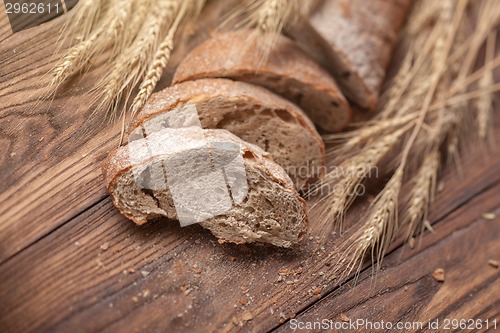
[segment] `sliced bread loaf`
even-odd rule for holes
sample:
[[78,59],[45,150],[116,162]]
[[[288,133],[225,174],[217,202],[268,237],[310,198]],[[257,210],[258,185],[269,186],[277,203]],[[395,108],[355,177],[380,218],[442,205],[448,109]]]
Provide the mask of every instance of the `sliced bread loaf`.
[[331,71],[346,97],[363,108],[374,109],[377,105],[382,82],[385,76],[399,32],[406,17],[411,0],[326,0],[321,2],[309,16],[297,24],[288,27],[288,33],[303,46],[314,59]]
[[[143,139],[137,140],[110,153],[102,167],[108,190],[115,206],[127,217],[139,225],[149,220],[163,216],[171,219],[189,218],[189,224],[198,222],[222,241],[237,243],[264,242],[284,247],[288,247],[298,242],[306,232],[307,219],[305,202],[293,188],[293,184],[282,168],[271,160],[268,154],[256,146],[245,142],[225,130],[203,130],[193,127],[174,129],[175,134],[168,143],[160,132]],[[240,159],[242,168],[230,166],[230,162]],[[201,132],[202,140],[206,140],[207,146],[199,146]],[[225,182],[220,183],[215,180],[221,173]],[[178,196],[179,185],[187,189]],[[170,151],[165,151],[165,145],[170,145]],[[236,147],[236,150],[227,149],[228,146]]]
[[326,131],[333,132],[343,129],[351,119],[351,113],[350,108],[331,76],[302,51],[294,42],[285,37],[278,38],[266,61],[262,62],[262,57],[264,45],[259,44],[259,40],[254,38],[250,31],[242,30],[226,33],[222,33],[206,41],[191,51],[179,65],[172,81],[176,83],[203,78],[227,78],[261,85],[286,98],[300,106],[317,126]]
[[187,81],[170,87],[154,94],[132,122],[132,131],[154,120],[165,113],[180,108],[189,103],[195,105],[201,124],[202,128],[219,128],[228,130],[245,141],[257,145],[271,154],[273,160],[283,167],[299,190],[309,182],[319,179],[324,172],[324,143],[311,122],[303,112],[292,103],[276,95],[261,87],[246,83],[223,79],[200,79],[193,81]]

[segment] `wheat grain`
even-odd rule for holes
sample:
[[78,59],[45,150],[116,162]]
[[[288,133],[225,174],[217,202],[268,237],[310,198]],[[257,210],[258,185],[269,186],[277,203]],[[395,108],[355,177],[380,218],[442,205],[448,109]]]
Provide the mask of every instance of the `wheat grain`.
[[400,166],[395,172],[384,188],[378,195],[370,207],[370,211],[364,220],[364,224],[345,241],[340,247],[342,254],[337,267],[344,265],[343,271],[340,275],[344,277],[348,276],[355,268],[358,274],[365,256],[370,249],[372,260],[379,268],[383,257],[387,249],[394,237],[398,228],[398,199],[401,187],[403,175],[403,170]]
[[230,21],[239,20],[234,24],[234,28],[255,29],[250,35],[247,48],[240,50],[240,52],[248,52],[249,48],[257,41],[261,47],[258,48],[260,64],[264,63],[267,59],[281,32],[286,25],[295,24],[302,13],[307,13],[314,4],[315,0],[304,1],[302,0],[247,0],[240,3],[234,10],[230,12],[224,24],[227,25]]
[[[493,99],[491,94],[486,93],[479,97],[476,102],[478,134],[479,138],[484,140],[491,131],[492,123],[492,111]],[[496,36],[496,30],[488,36],[487,43],[486,55],[485,64],[492,60],[494,56]],[[493,85],[494,81],[492,71],[486,71],[479,82],[480,88],[484,88],[488,86]]]
[[140,86],[138,93],[134,99],[130,108],[131,110],[131,120],[139,110],[143,107],[147,100],[151,95],[159,80],[164,70],[167,65],[174,47],[174,36],[182,20],[188,16],[195,17],[198,15],[205,1],[195,0],[185,0],[182,4],[176,15],[176,18],[169,30],[168,34],[159,46]]
[[357,192],[357,188],[360,184],[374,169],[383,157],[391,150],[401,137],[409,128],[409,126],[399,129],[362,149],[360,153],[342,162],[338,168],[327,173],[322,181],[307,195],[311,195],[320,192],[327,192],[324,196],[316,202],[312,209],[319,209],[319,215],[322,220],[329,221],[334,224],[338,223],[341,227],[346,212],[356,197]]
[[162,0],[157,3],[158,9],[146,18],[147,21],[132,44],[118,57],[111,71],[93,90],[94,102],[97,106],[96,111],[101,111],[108,115],[112,120],[119,116],[124,116],[125,112],[125,105],[121,108],[121,112],[118,112],[120,102],[125,103],[129,98],[133,88],[139,83],[143,74],[152,60],[158,44],[164,37],[163,30],[172,24],[180,7],[181,0]]
[[403,223],[408,225],[408,231],[407,238],[408,240],[416,234],[419,229],[422,230],[423,222],[427,219],[427,215],[430,205],[433,200],[436,187],[436,183],[437,175],[440,163],[440,154],[437,146],[429,153],[424,160],[420,169],[414,179],[414,185],[406,208],[404,209],[405,213],[404,221]]
[[404,116],[400,116],[390,119],[382,119],[377,121],[369,122],[357,130],[344,133],[327,135],[323,136],[324,142],[337,142],[347,139],[342,145],[333,152],[331,151],[327,152],[328,155],[332,154],[340,156],[344,156],[359,151],[359,147],[369,141],[373,141],[381,138],[389,131],[393,131],[407,124],[416,118],[416,113],[411,113]]

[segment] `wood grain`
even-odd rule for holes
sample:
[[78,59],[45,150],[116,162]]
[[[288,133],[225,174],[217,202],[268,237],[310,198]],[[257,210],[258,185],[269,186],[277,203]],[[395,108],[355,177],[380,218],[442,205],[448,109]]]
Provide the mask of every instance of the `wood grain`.
[[[500,147],[495,147],[486,157],[479,149],[464,157],[461,176],[449,168],[443,175],[444,190],[438,195],[429,218],[437,223],[436,234],[426,235],[421,248],[411,251],[396,250],[388,257],[375,285],[368,278],[369,269],[361,275],[359,284],[351,290],[348,285],[338,288],[331,272],[332,259],[329,254],[341,240],[319,221],[312,221],[310,236],[299,249],[286,250],[263,246],[219,245],[207,231],[196,225],[181,229],[176,222],[163,220],[139,227],[126,220],[112,205],[103,188],[99,162],[117,143],[119,124],[110,126],[98,118],[89,117],[89,96],[84,92],[104,74],[100,67],[93,69],[73,88],[64,90],[52,103],[35,103],[40,89],[40,76],[51,68],[56,36],[51,28],[57,19],[42,26],[12,35],[0,42],[0,141],[0,172],[0,332],[68,332],[111,331],[115,332],[191,330],[197,332],[214,331],[265,331],[276,328],[286,329],[289,317],[308,318],[323,315],[335,318],[344,310],[351,317],[417,319],[432,315],[437,317],[474,315],[479,317],[498,316],[493,287],[498,284],[488,266],[481,266],[484,258],[498,251],[498,220],[486,222],[478,218],[479,214],[499,207]],[[368,196],[349,211],[347,226],[352,226],[361,219],[368,204]],[[443,265],[450,274],[443,285],[433,284],[428,275],[438,265]],[[469,286],[460,274],[462,270],[472,282]],[[158,86],[165,87],[169,81],[168,74]],[[391,249],[401,248],[400,239]],[[496,142],[500,141],[500,133],[495,133]],[[473,305],[476,300],[487,305]],[[4,26],[0,15],[0,30]]]
[[[106,154],[118,145],[120,124],[111,125],[99,117],[91,117],[91,96],[85,93],[105,74],[101,66],[94,67],[80,80],[71,81],[75,86],[65,85],[53,102],[36,103],[43,89],[40,78],[52,68],[58,58],[54,53],[58,37],[58,28],[64,17],[60,17],[35,28],[17,33],[0,44],[0,133],[0,157],[0,263],[105,198],[106,194],[103,186],[100,165]],[[175,66],[186,52],[206,38],[217,17],[221,15],[220,6],[213,2],[205,9],[204,20],[198,23],[204,28],[200,34],[190,34],[188,45],[175,50],[165,75],[158,84],[158,89],[166,87],[171,80]]]
[[[411,250],[406,246],[398,249],[386,257],[382,270],[373,279],[370,268],[362,273],[356,285],[351,282],[339,288],[294,318],[303,323],[320,321],[324,319],[341,322],[341,313],[353,321],[360,319],[375,322],[388,321],[394,323],[401,322],[422,323],[422,328],[427,332],[442,332],[445,318],[452,319],[470,319],[486,321],[500,320],[500,270],[487,263],[491,259],[498,260],[500,252],[500,218],[489,220],[480,217],[482,212],[493,212],[500,217],[500,183],[494,186],[448,216],[435,227],[435,233],[426,236],[418,248]],[[445,272],[445,282],[437,282],[431,275],[436,268],[443,268]],[[438,320],[441,324],[438,330],[430,329],[427,324]],[[290,320],[276,331],[281,332],[289,331]]]
[[4,148],[0,152],[0,261],[2,261],[87,208],[105,196],[101,181],[100,162],[108,151],[117,145],[118,126],[106,126],[102,119],[90,117],[90,97],[84,94],[85,90],[100,77],[97,71],[90,71],[82,82],[51,102],[37,103],[40,90],[40,76],[45,74],[55,62],[50,60],[57,35],[48,33],[52,30],[47,26],[46,39],[40,38],[35,42],[29,42],[38,32],[33,29],[17,33],[0,45],[0,66],[2,70],[0,78],[0,99],[4,101],[0,107],[0,139]]
[[[279,325],[283,321],[313,304],[321,297],[336,289],[328,267],[332,264],[328,249],[333,249],[339,241],[336,236],[326,237],[320,224],[313,224],[310,235],[301,248],[290,251],[261,246],[236,246],[229,244],[219,245],[209,233],[198,226],[179,228],[176,222],[160,221],[139,228],[123,217],[113,208],[109,199],[105,199],[10,259],[0,266],[0,300],[9,305],[0,310],[1,325],[14,331],[31,332],[39,330],[64,331],[72,330],[91,331],[101,330],[126,331],[189,329],[194,331],[217,330],[240,330],[264,331]],[[439,221],[499,180],[500,154],[494,153],[489,163],[476,165],[477,155],[471,155],[464,161],[463,178],[450,171],[444,175],[445,188],[438,197],[431,215],[433,221]],[[471,224],[480,213],[491,208],[492,201],[498,204],[498,189],[487,200],[482,197],[477,201],[487,206],[473,206],[474,219],[465,218],[463,223]],[[367,201],[350,214],[351,221],[359,220]],[[443,237],[455,230],[451,223],[447,230],[435,234]],[[321,293],[314,294],[318,287]]]
[[6,9],[3,2],[2,2],[0,6],[0,43],[4,40],[8,38],[12,35],[12,30],[6,13]]

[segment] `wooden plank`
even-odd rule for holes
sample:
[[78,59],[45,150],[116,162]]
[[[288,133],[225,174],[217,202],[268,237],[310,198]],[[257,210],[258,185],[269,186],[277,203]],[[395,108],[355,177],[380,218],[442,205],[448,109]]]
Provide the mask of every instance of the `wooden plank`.
[[[77,329],[88,331],[103,329],[117,331],[159,330],[188,328],[195,331],[234,329],[240,328],[261,331],[277,326],[280,322],[316,302],[318,297],[311,291],[318,287],[324,295],[335,287],[328,267],[331,263],[327,249],[334,249],[339,241],[338,237],[325,235],[323,225],[316,223],[311,224],[310,236],[299,249],[285,250],[262,246],[235,246],[231,244],[219,245],[209,233],[198,226],[179,228],[176,222],[159,221],[142,227],[135,226],[120,215],[106,199],[2,264],[0,270],[2,308],[0,312],[0,323],[9,329],[29,332],[37,330],[67,331]],[[444,175],[445,188],[438,197],[432,213],[432,221],[439,220],[499,180],[500,154],[493,151],[489,163],[477,164],[478,155],[471,154],[464,160],[463,177],[458,177],[452,171]],[[474,217],[498,204],[498,188],[494,192],[476,199],[484,206],[474,205]],[[359,219],[367,202],[363,203],[348,216],[351,222]],[[470,213],[461,212],[465,224],[473,223]],[[450,234],[457,225],[451,225],[447,230]],[[436,235],[446,235],[442,231]]]
[[[74,87],[64,86],[56,99],[52,102],[36,103],[40,88],[40,78],[53,67],[57,57],[53,55],[58,36],[53,29],[61,22],[59,18],[38,27],[17,33],[0,44],[0,108],[0,145],[7,148],[0,150],[0,263],[55,229],[106,197],[100,168],[101,162],[109,151],[117,146],[121,124],[110,125],[99,117],[90,117],[91,97],[85,92],[104,75],[102,68],[97,65],[80,80],[73,80]],[[209,28],[220,14],[217,2],[211,2],[205,10],[204,19],[197,23],[204,28],[200,34],[189,36],[189,45],[174,50],[172,61],[158,85],[159,89],[167,86],[171,79],[175,65],[189,49],[207,37]]]
[[2,0],[2,4],[0,6],[0,43],[4,40],[8,38],[13,34],[6,11],[5,5],[4,4]]
[[[197,226],[181,229],[177,225],[159,222],[142,228],[134,226],[116,212],[104,193],[99,167],[100,161],[115,144],[119,126],[110,127],[98,120],[89,119],[86,107],[90,99],[82,93],[103,74],[99,68],[93,70],[75,87],[49,105],[36,108],[33,97],[41,75],[54,64],[48,60],[53,51],[54,37],[32,39],[45,28],[41,27],[16,34],[0,44],[0,141],[9,150],[0,152],[0,261],[6,261],[0,267],[0,327],[4,331],[29,331],[49,329],[56,331],[105,329],[123,331],[159,330],[189,327],[199,331],[210,329],[238,329],[240,321],[245,329],[261,330],[275,327],[281,320],[316,302],[316,296],[310,293],[311,286],[322,286],[325,293],[332,288],[325,265],[330,262],[321,248],[332,249],[339,240],[324,236],[320,223],[312,223],[311,236],[299,250],[287,251],[267,247],[218,245],[208,233]],[[450,172],[445,178],[445,191],[441,193],[431,215],[433,221],[440,219],[499,179],[500,153],[496,150],[491,153],[491,160],[477,167],[477,155],[466,156],[463,179]],[[351,222],[360,217],[366,202],[350,215]],[[284,280],[294,283],[277,282],[280,269],[292,274],[284,274]],[[3,51],[16,49],[15,56]],[[133,268],[135,273],[122,273]]]
[[[278,328],[276,332],[284,332],[301,325],[316,325],[323,320],[341,323],[341,313],[353,321],[362,320],[374,323],[389,322],[395,325],[399,322],[411,325],[422,325],[419,330],[434,332],[445,331],[445,319],[474,320],[474,324],[467,322],[474,331],[486,331],[486,320],[490,322],[490,331],[496,318],[496,328],[500,328],[500,270],[487,263],[492,259],[498,260],[500,252],[500,185],[497,185],[452,214],[435,228],[435,234],[425,236],[420,248],[409,251],[406,247],[400,248],[387,257],[381,271],[373,279],[370,268],[363,273],[355,286],[352,281],[339,288],[297,316],[293,321],[289,321]],[[436,268],[443,268],[445,272],[445,283],[437,282],[431,275]],[[492,220],[481,218],[481,212],[495,212],[498,217]],[[359,325],[358,330],[370,330],[370,326]],[[476,320],[482,320],[482,330],[476,327]],[[323,328],[335,327],[334,324],[327,323]],[[438,323],[439,327],[429,326],[429,322]],[[453,323],[448,323],[451,331]],[[410,329],[406,331],[417,331],[417,329]]]
[[53,65],[55,61],[50,61],[57,35],[51,35],[47,29],[47,38],[30,42],[39,29],[31,29],[17,33],[0,46],[0,66],[2,70],[0,78],[0,98],[3,102],[0,108],[0,142],[5,149],[0,150],[0,260],[2,261],[87,208],[105,196],[100,169],[100,162],[109,151],[117,145],[118,139],[119,125],[109,126],[98,117],[91,118],[89,109],[90,97],[83,92],[102,75],[97,69],[87,73],[85,80],[51,103],[36,103],[40,85],[40,76],[47,72]]

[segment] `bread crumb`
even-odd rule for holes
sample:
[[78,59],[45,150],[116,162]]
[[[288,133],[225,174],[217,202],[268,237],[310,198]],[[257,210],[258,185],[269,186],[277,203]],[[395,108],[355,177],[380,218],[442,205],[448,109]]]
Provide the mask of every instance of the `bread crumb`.
[[497,260],[491,259],[489,261],[488,259],[488,264],[493,267],[495,268],[499,268],[499,262]]
[[316,288],[312,290],[312,293],[315,295],[317,295],[321,293],[321,288]]
[[219,240],[217,242],[222,245],[223,244],[225,243],[225,240],[221,239],[217,239]]
[[247,293],[249,290],[250,289],[242,286],[240,288],[243,293]]
[[407,291],[408,290],[408,286],[404,286],[404,291]]
[[106,251],[109,247],[109,242],[106,242],[100,246],[100,249],[104,251]]
[[436,268],[432,274],[432,275],[435,280],[439,282],[444,282],[445,280],[445,273],[444,269],[440,268]]
[[482,217],[487,220],[491,220],[495,219],[496,215],[493,213],[484,213],[483,212]]
[[180,287],[181,291],[185,294],[184,295],[188,296],[191,291],[192,290],[189,285],[184,285]]
[[349,322],[350,320],[351,319],[344,314],[342,312],[339,317],[339,319],[343,322]]
[[438,192],[442,192],[444,188],[444,184],[443,181],[440,181],[437,186],[437,190]]
[[149,275],[151,273],[149,271],[143,270],[142,269],[141,273],[143,277],[145,277]]
[[79,241],[75,241],[77,242],[74,242],[75,247],[76,246],[80,246],[80,242]]
[[233,316],[232,319],[233,324],[237,326],[241,326],[241,322],[239,321],[237,317]]
[[142,293],[142,297],[146,298],[150,296],[150,290],[148,289],[144,290]]
[[138,297],[134,296],[133,298],[132,296],[132,301],[134,302],[138,302],[139,301]]
[[253,316],[250,311],[249,313],[248,311],[242,314],[241,319],[244,321],[249,321],[253,319]]
[[14,157],[17,153],[16,152],[12,152],[11,154],[10,152],[10,157]]

